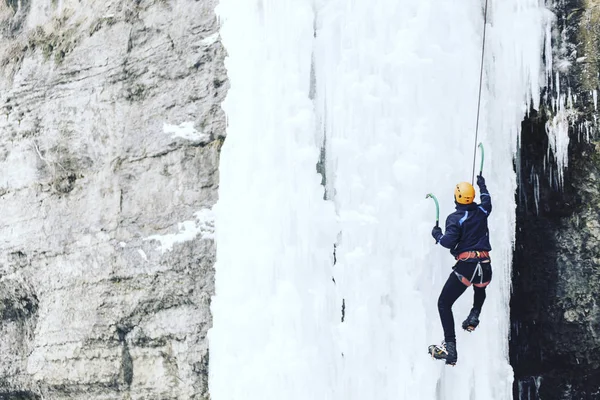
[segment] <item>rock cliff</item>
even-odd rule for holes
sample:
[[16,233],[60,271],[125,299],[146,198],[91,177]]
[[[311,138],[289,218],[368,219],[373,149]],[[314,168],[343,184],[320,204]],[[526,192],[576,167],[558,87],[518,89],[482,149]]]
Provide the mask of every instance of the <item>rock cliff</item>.
[[[556,18],[552,38],[552,61],[553,72],[550,76],[540,112],[533,112],[523,123],[520,152],[516,167],[519,177],[519,187],[517,195],[517,225],[511,312],[511,360],[515,373],[515,399],[597,399],[600,392],[600,310],[597,299],[600,292],[600,148],[597,104],[600,64],[600,3],[596,0],[569,0],[554,3]],[[568,151],[562,161],[555,141],[553,129],[563,130],[561,140],[568,139]]]
[[219,106],[228,88],[214,7],[217,0],[0,0],[0,355],[0,399],[207,399],[208,348],[206,334],[211,322],[209,306],[214,287],[213,268],[215,254],[211,208],[217,200],[219,152],[224,135],[224,117]]

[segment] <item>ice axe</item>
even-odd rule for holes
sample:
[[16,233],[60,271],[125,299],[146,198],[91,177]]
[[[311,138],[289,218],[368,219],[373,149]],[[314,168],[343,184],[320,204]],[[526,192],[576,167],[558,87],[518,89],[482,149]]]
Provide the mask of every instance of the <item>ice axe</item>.
[[426,195],[426,200],[427,198],[431,198],[434,200],[436,208],[436,227],[439,227],[439,204],[437,199],[436,196],[431,193],[430,193]]
[[481,158],[480,171],[479,175],[482,175],[482,173],[484,162],[484,147],[482,143],[479,143],[478,147],[480,148],[481,152]]
[[[483,168],[484,162],[484,147],[482,143],[480,142],[478,146],[480,148],[481,154],[481,159],[479,175],[480,175],[481,177]],[[474,158],[473,167],[473,171],[475,167],[475,160]],[[473,176],[472,183],[473,185],[474,178]]]

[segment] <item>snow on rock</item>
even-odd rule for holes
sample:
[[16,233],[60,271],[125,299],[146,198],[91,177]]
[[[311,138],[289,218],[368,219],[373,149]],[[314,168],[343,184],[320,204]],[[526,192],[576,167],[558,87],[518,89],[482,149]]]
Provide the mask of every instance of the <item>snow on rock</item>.
[[138,249],[138,252],[144,261],[148,261],[148,258],[146,254],[142,249]]
[[206,37],[206,38],[201,41],[201,44],[208,46],[209,46],[215,43],[219,38],[219,32],[215,33]]
[[165,122],[163,126],[163,131],[169,135],[170,133],[172,138],[182,138],[187,140],[196,141],[202,141],[207,140],[211,137],[204,133],[197,131],[194,127],[194,122],[185,122],[178,125],[171,125]]
[[204,209],[195,213],[196,221],[186,221],[178,223],[178,232],[173,234],[159,235],[153,235],[143,239],[145,240],[143,241],[152,240],[160,242],[160,246],[156,249],[163,253],[172,250],[175,244],[193,240],[199,235],[202,239],[213,239],[214,227],[214,215],[211,209]]

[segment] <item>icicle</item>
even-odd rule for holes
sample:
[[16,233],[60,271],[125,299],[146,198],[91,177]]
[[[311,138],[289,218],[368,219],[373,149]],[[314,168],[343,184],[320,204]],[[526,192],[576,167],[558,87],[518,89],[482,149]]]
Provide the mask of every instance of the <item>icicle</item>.
[[537,173],[535,173],[534,176],[534,200],[535,204],[536,214],[537,216],[539,213],[539,201],[540,197],[539,186],[539,177]]

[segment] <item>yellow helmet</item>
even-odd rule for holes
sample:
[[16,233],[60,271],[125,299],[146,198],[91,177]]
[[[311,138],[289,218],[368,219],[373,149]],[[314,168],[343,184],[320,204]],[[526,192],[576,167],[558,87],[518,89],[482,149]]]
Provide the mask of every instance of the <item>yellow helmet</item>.
[[475,196],[475,189],[470,183],[466,182],[462,182],[457,184],[454,193],[455,199],[457,203],[464,204],[469,204],[473,203]]

